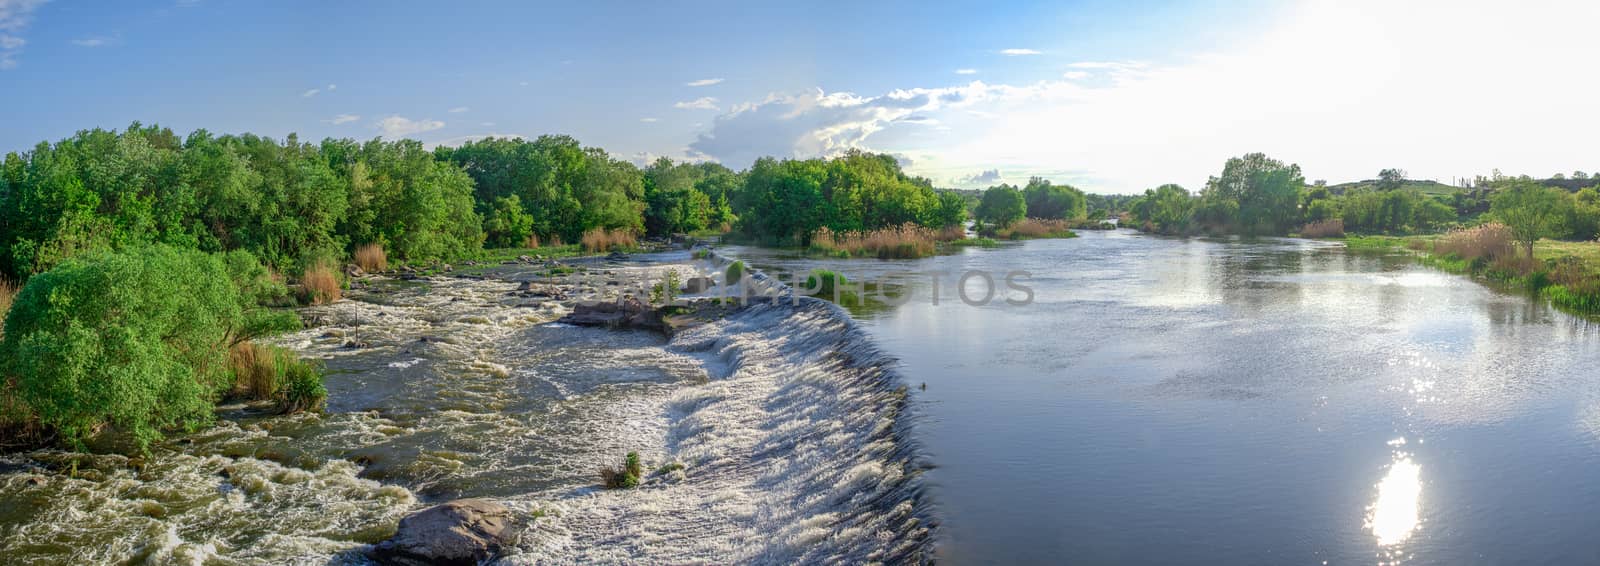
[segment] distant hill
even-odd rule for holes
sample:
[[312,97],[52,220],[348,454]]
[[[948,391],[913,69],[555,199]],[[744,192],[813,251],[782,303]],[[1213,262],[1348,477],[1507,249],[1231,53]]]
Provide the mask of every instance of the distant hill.
[[[1402,185],[1402,189],[1415,189],[1424,194],[1433,195],[1448,195],[1458,191],[1471,192],[1470,188],[1452,185],[1430,180],[1407,180]],[[1375,179],[1338,184],[1328,186],[1329,191],[1337,196],[1352,190],[1375,189],[1379,181]]]

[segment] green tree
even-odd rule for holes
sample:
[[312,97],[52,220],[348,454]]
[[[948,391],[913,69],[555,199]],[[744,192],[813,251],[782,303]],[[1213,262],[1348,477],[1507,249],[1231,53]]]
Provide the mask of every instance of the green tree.
[[1520,180],[1510,180],[1491,195],[1491,215],[1503,223],[1511,230],[1513,238],[1522,245],[1528,257],[1532,258],[1534,245],[1541,238],[1558,236],[1567,217],[1565,207],[1570,205],[1563,190],[1543,186],[1534,181]]
[[1221,175],[1211,178],[1202,194],[1202,208],[1206,213],[1205,218],[1196,217],[1225,230],[1230,227],[1247,234],[1266,235],[1282,235],[1299,225],[1298,198],[1305,181],[1299,167],[1269,158],[1260,152],[1228,160]]
[[518,196],[514,194],[495,198],[491,211],[485,220],[486,243],[491,246],[500,248],[521,247],[533,231],[534,219],[524,209]]
[[1034,176],[1023,189],[1023,193],[1026,205],[1026,216],[1034,218],[1080,220],[1087,217],[1086,198],[1082,191],[1067,185],[1054,185],[1048,180]]
[[212,404],[231,382],[228,351],[245,325],[241,299],[221,258],[202,253],[158,245],[70,258],[51,270],[31,278],[18,295],[5,323],[6,335],[0,343],[0,359],[9,360],[4,373],[21,408],[3,418],[14,422],[33,419],[58,431],[69,442],[79,443],[107,425],[130,434],[143,447],[169,429],[191,430],[212,420]]
[[1012,186],[1003,184],[985,189],[980,202],[974,212],[975,217],[980,221],[998,227],[1007,227],[1024,217],[1027,211],[1025,199],[1021,191]]
[[1187,231],[1195,210],[1196,202],[1187,190],[1177,184],[1165,184],[1153,189],[1147,190],[1144,196],[1131,206],[1131,214],[1135,221],[1148,225],[1160,233],[1175,234]]

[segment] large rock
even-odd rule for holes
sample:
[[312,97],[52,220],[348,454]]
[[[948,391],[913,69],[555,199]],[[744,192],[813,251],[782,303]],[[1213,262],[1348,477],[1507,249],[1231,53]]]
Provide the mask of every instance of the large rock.
[[576,305],[571,313],[561,319],[560,322],[582,326],[601,326],[621,328],[639,328],[659,330],[665,328],[659,311],[635,298],[630,297],[619,301],[604,301],[580,303]]
[[715,285],[715,281],[711,278],[702,276],[688,278],[683,288],[683,292],[689,294],[696,294],[703,293],[710,289]]
[[368,554],[379,563],[406,566],[441,565],[475,565],[498,554],[502,549],[511,545],[515,534],[512,512],[502,505],[482,499],[462,499],[436,506],[408,516],[401,520],[395,536],[372,547]]

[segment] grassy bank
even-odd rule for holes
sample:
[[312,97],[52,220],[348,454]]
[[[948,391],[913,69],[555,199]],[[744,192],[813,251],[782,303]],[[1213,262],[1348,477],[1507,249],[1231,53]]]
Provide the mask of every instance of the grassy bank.
[[1518,251],[1508,230],[1496,223],[1439,235],[1401,237],[1391,236],[1351,236],[1342,239],[1349,250],[1367,252],[1397,252],[1411,254],[1421,263],[1448,272],[1467,275],[1506,290],[1522,290],[1543,297],[1559,308],[1582,315],[1600,315],[1600,242],[1576,242],[1541,239],[1534,244],[1532,258]]

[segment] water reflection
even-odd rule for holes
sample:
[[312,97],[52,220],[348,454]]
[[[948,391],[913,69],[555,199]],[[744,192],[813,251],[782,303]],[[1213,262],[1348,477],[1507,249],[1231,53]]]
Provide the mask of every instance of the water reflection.
[[[1421,467],[1413,461],[1411,455],[1397,450],[1386,474],[1377,485],[1378,492],[1377,497],[1369,509],[1366,526],[1370,530],[1380,546],[1389,547],[1404,542],[1411,537],[1418,527],[1421,490]],[[1404,446],[1404,438],[1389,443],[1398,446]]]

